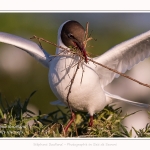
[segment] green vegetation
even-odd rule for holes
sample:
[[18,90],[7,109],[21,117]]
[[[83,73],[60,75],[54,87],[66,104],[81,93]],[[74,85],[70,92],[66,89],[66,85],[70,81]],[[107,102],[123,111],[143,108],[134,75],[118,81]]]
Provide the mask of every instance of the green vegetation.
[[[87,113],[79,112],[76,113],[76,118],[75,123],[73,123],[69,129],[67,134],[64,133],[64,127],[68,121],[70,116],[69,111],[66,107],[65,111],[63,111],[59,108],[55,111],[48,114],[43,114],[39,111],[39,115],[35,115],[30,109],[29,111],[27,107],[32,96],[34,95],[35,91],[23,102],[19,99],[15,100],[12,104],[8,104],[7,100],[2,100],[2,96],[0,94],[0,137],[132,137],[132,133],[135,132],[138,137],[150,137],[150,124],[147,124],[145,128],[138,131],[134,127],[128,131],[126,127],[122,124],[123,120],[130,116],[135,114],[136,112],[131,114],[127,114],[123,116],[121,108],[114,109],[114,106],[107,106],[99,113],[94,116],[94,123],[93,127],[88,127],[89,115],[88,117]],[[5,107],[4,105],[5,102]]]

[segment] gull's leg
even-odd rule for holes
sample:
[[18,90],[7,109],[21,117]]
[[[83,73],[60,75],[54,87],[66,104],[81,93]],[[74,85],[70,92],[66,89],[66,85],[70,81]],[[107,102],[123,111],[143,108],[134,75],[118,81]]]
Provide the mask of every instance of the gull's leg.
[[65,133],[67,133],[68,129],[73,122],[74,122],[75,118],[75,113],[73,112],[72,111],[70,121],[68,123],[64,130],[65,130]]
[[89,128],[90,127],[94,126],[93,125],[93,116],[90,116]]

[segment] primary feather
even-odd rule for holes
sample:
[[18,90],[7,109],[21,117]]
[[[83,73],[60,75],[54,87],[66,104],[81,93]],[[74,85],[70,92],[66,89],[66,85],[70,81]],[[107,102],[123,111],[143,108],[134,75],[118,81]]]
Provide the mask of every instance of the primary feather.
[[[121,43],[112,48],[108,51],[106,52],[102,55],[94,58],[94,61],[96,61],[100,63],[118,71],[124,73],[128,70],[130,70],[133,66],[141,61],[142,61],[150,56],[150,31],[148,31],[131,39]],[[119,77],[119,75],[100,66],[97,66],[95,69],[101,80],[102,84],[103,88],[104,87],[113,81],[113,79]]]

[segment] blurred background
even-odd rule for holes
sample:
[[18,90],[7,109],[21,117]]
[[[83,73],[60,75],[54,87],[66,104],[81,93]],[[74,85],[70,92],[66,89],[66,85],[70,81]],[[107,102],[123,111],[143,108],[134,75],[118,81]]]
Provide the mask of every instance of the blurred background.
[[[91,53],[93,57],[100,55],[112,47],[120,43],[133,37],[149,30],[150,28],[150,13],[0,13],[0,32],[6,32],[17,35],[21,37],[28,39],[34,35],[41,37],[55,43],[57,42],[57,31],[59,27],[64,21],[69,20],[75,20],[81,23],[85,27],[87,22],[89,22],[89,32],[95,40],[89,41],[87,50]],[[57,99],[52,92],[49,86],[48,79],[48,69],[44,67],[30,56],[24,52],[12,46],[6,44],[0,43],[0,90],[3,98],[7,99],[7,101],[11,102],[18,98],[22,100],[26,98],[35,90],[37,90],[36,94],[32,97],[30,102],[37,110],[41,110],[42,113],[48,113],[53,111],[57,109],[57,106],[52,106],[48,103]],[[116,79],[107,87],[110,92],[117,94],[123,97],[131,100],[140,101],[147,103],[150,103],[150,89],[137,84],[127,79],[121,77]],[[132,70],[127,72],[127,74],[136,79],[140,81],[145,83],[150,84],[150,59],[148,59],[135,66]],[[149,120],[145,110],[140,112],[133,116],[129,117],[132,121],[125,122],[129,128],[132,126],[139,128],[144,127]],[[142,110],[138,107],[132,107],[124,103],[121,105],[125,113],[129,113],[133,112],[137,110]],[[43,48],[51,54],[55,54],[55,47],[46,43],[42,42]],[[133,121],[134,117],[136,119]]]

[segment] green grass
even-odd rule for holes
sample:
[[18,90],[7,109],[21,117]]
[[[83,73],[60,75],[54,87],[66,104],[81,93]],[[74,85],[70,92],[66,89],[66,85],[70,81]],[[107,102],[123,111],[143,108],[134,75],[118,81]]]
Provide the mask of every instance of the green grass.
[[[87,113],[80,112],[76,112],[76,119],[69,129],[67,134],[64,133],[64,128],[69,120],[70,116],[69,110],[67,108],[63,111],[59,108],[55,111],[48,114],[42,114],[39,110],[39,114],[37,115],[32,112],[32,110],[28,110],[27,107],[31,98],[35,94],[35,91],[26,99],[22,103],[20,99],[15,100],[12,104],[8,104],[7,100],[2,100],[2,97],[0,93],[0,137],[85,137],[89,138],[96,137],[132,137],[133,132],[135,132],[137,137],[150,137],[150,124],[146,124],[145,128],[137,130],[133,127],[132,129],[129,129],[121,123],[128,117],[135,114],[137,112],[134,112],[131,114],[122,115],[122,109],[118,108],[114,109],[114,106],[107,106],[100,112],[94,115],[94,123],[93,127],[88,127],[89,117]],[[31,120],[33,124],[29,125],[29,123]]]

